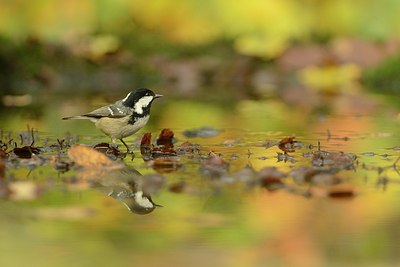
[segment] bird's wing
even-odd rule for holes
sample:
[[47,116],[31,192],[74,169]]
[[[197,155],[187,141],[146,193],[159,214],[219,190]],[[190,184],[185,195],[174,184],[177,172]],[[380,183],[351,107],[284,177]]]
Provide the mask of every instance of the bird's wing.
[[106,117],[113,118],[119,118],[127,116],[131,114],[131,110],[124,106],[114,105],[108,105],[110,106],[105,106],[83,115],[83,116],[87,117],[98,118]]

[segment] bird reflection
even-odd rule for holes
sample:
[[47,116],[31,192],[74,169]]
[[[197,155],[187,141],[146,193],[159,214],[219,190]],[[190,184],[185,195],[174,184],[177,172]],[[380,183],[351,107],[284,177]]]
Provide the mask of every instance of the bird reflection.
[[153,194],[163,186],[165,178],[160,175],[148,175],[144,176],[135,169],[127,167],[124,168],[110,171],[106,173],[92,183],[92,187],[123,203],[132,213],[143,215],[153,212],[158,207],[163,207],[155,203],[154,203],[150,195]]

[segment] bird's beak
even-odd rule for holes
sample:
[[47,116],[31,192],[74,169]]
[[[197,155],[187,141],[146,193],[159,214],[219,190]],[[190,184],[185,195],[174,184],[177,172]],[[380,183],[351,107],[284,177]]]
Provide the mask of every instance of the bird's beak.
[[165,207],[163,206],[158,204],[154,204],[155,207],[159,208],[160,207]]
[[155,98],[159,98],[164,96],[163,95],[157,94],[153,97]]

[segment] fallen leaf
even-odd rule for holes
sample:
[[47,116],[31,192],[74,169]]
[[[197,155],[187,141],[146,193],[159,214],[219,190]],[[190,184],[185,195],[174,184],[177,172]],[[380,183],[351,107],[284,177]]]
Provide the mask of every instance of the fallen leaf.
[[157,138],[157,143],[164,144],[166,145],[159,145],[155,146],[151,144],[151,133],[145,133],[142,138],[140,148],[143,160],[148,161],[157,158],[175,157],[177,154],[173,148],[173,144],[172,139],[174,134],[171,130],[167,129],[163,129],[158,139]]
[[158,146],[171,147],[172,149],[173,145],[174,132],[169,129],[166,128],[162,130],[156,141],[156,143]]
[[88,168],[98,168],[102,169],[107,168],[118,168],[122,166],[109,159],[108,157],[92,148],[86,146],[80,145],[73,145],[68,151],[68,157],[78,165]]
[[286,153],[291,152],[295,152],[295,148],[297,147],[298,143],[295,139],[297,137],[293,136],[291,137],[286,137],[281,140],[278,144],[278,147],[283,151]]
[[147,161],[151,159],[152,157],[152,153],[151,155],[153,145],[151,143],[151,134],[152,133],[148,132],[144,134],[141,140],[140,149],[143,160]]
[[110,158],[114,160],[123,155],[123,153],[122,153],[116,148],[107,143],[97,143],[93,148],[98,151],[104,154]]
[[32,154],[36,154],[40,153],[40,150],[38,148],[30,146],[26,146],[19,148],[17,147],[13,149],[14,154],[18,157],[21,158],[27,159],[32,157]]

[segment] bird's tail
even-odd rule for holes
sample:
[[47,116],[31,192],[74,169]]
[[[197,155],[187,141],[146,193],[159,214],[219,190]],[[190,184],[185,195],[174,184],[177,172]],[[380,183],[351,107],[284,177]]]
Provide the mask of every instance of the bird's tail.
[[91,119],[86,116],[79,115],[77,116],[63,117],[62,120],[66,120],[79,119]]

